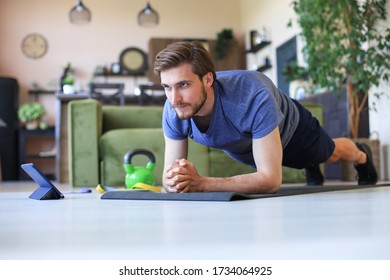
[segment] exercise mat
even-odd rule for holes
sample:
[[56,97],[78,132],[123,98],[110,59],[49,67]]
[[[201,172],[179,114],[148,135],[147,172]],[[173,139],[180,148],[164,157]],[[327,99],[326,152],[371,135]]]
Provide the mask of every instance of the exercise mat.
[[347,185],[315,186],[296,186],[282,187],[277,193],[271,194],[247,194],[239,192],[210,192],[188,193],[159,193],[148,191],[109,191],[104,193],[100,199],[137,200],[169,200],[192,201],[231,201],[249,199],[269,198],[274,197],[297,195],[317,193],[333,191],[337,191],[354,190],[390,186],[389,184],[381,184],[383,185],[369,186]]

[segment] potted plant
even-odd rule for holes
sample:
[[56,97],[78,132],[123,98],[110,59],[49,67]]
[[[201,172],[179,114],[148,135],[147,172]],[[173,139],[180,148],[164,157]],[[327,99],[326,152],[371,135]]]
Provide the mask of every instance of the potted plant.
[[74,92],[74,79],[72,75],[73,70],[72,67],[71,63],[67,63],[66,67],[64,69],[63,73],[61,77],[61,88],[64,94],[73,94]]
[[223,29],[221,32],[217,33],[217,37],[215,51],[216,60],[220,60],[224,58],[227,54],[230,48],[234,38],[232,29]]
[[[312,0],[297,0],[292,2],[294,10],[298,17],[298,21],[305,44],[303,51],[304,56],[307,61],[311,78],[316,85],[333,90],[346,88],[349,104],[349,122],[351,138],[359,138],[359,125],[362,110],[367,107],[369,90],[383,81],[389,82],[390,68],[390,28],[382,28],[380,21],[386,19],[386,0],[346,0],[334,1]],[[372,95],[378,98],[384,93],[376,93]]]
[[[305,42],[303,53],[309,67],[310,77],[317,86],[326,88],[334,92],[343,88],[347,93],[350,135],[355,141],[364,142],[370,145],[373,153],[373,160],[378,172],[380,169],[379,140],[371,140],[366,137],[370,135],[362,135],[359,131],[362,112],[368,108],[368,99],[369,91],[383,82],[388,82],[390,75],[390,28],[382,24],[386,19],[386,8],[387,0],[344,0],[334,1],[312,0],[296,0],[292,2],[294,10],[298,17],[298,22],[301,28],[301,34]],[[354,173],[352,165],[342,165],[343,175],[344,180],[351,180]],[[373,109],[383,93],[374,91],[372,95],[376,102],[372,101]]]
[[73,94],[74,92],[74,78],[72,76],[68,76],[63,79],[63,93],[66,94]]
[[289,83],[289,93],[291,97],[298,100],[312,93],[312,89],[311,82],[310,83],[308,69],[302,66],[299,66],[297,62],[293,62],[288,64],[287,64],[283,70],[283,74],[286,78]]
[[46,113],[45,109],[44,108],[40,103],[34,102],[32,103],[26,103],[20,106],[17,113],[18,115],[18,119],[23,123],[24,123],[27,129],[37,129],[39,125],[41,117],[45,115]]

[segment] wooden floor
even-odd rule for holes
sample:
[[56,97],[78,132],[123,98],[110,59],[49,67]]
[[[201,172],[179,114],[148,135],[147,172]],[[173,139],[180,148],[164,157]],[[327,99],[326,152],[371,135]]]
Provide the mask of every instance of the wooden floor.
[[40,201],[29,199],[29,195],[36,187],[34,183],[2,182],[0,188],[0,259],[146,259],[242,259],[271,259],[275,260],[312,259],[318,260],[335,259],[369,260],[390,259],[390,187],[382,187],[350,191],[343,191],[229,202],[138,201],[101,200],[99,193],[94,190],[88,194],[68,193],[74,190],[67,185],[54,183],[66,197],[62,200]]

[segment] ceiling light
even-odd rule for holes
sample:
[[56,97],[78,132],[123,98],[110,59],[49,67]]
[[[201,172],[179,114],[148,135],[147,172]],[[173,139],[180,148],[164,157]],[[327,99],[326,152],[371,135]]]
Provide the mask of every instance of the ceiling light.
[[82,1],[80,0],[75,7],[72,8],[69,14],[70,20],[72,23],[77,24],[82,24],[89,23],[91,20],[91,13],[89,9],[83,5]]
[[156,10],[153,9],[150,4],[148,0],[145,7],[145,8],[140,11],[138,15],[138,22],[140,26],[147,27],[153,27],[159,24],[159,16]]

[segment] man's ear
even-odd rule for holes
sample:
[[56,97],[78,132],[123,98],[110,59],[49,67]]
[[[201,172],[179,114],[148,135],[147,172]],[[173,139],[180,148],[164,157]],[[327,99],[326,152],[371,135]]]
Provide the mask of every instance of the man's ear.
[[214,81],[214,77],[212,73],[210,72],[206,73],[203,77],[203,81],[205,86],[208,87],[212,87]]

